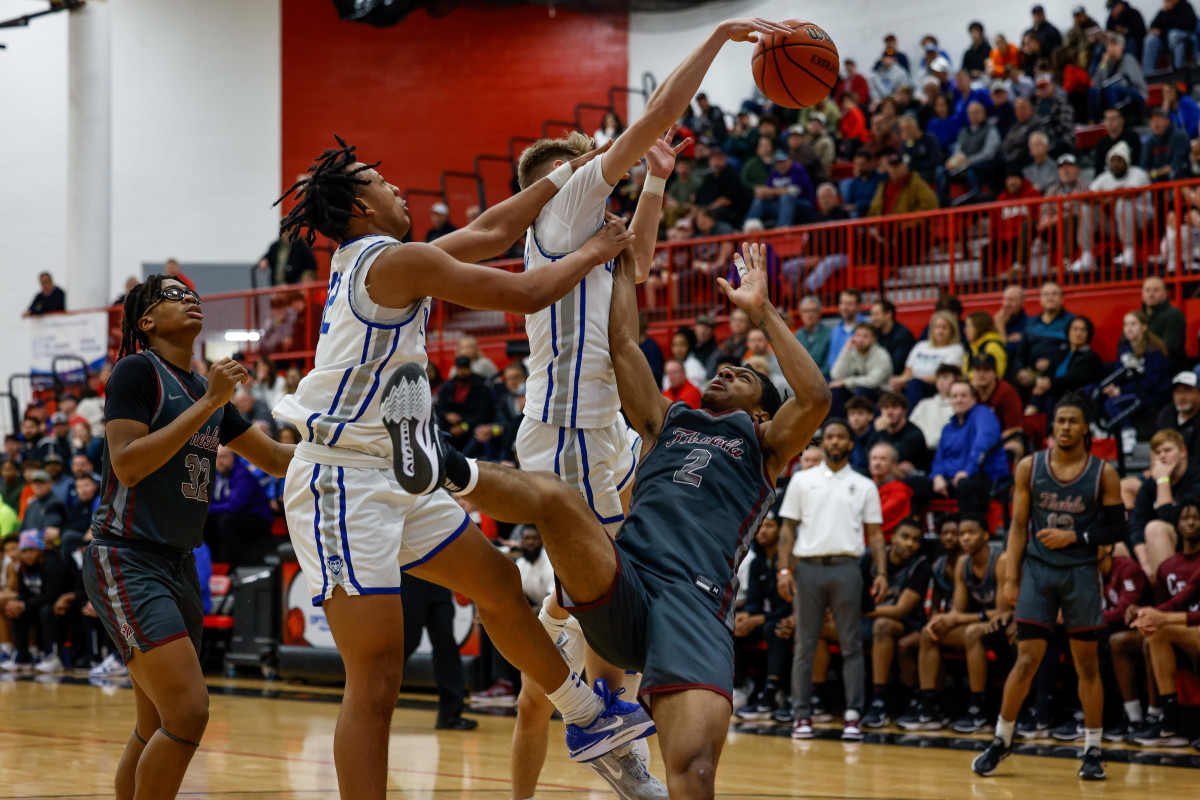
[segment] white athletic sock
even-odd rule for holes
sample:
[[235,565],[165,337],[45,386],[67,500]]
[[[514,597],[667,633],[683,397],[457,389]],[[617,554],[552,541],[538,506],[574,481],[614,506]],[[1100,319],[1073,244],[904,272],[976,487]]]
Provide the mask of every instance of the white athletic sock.
[[1146,711],[1146,716],[1150,717],[1154,717],[1161,718],[1163,712],[1161,708],[1157,706],[1149,705]]
[[1085,728],[1084,747],[1085,751],[1091,748],[1100,748],[1102,743],[1102,737],[1103,727]]
[[538,614],[538,620],[547,631],[552,640],[556,640],[568,622],[570,618],[569,616],[561,619],[557,619],[550,614],[548,610],[548,605],[551,597],[547,595],[543,602]]
[[1015,721],[1005,720],[1002,716],[998,718],[996,728],[996,736],[1002,740],[1006,746],[1011,745],[1015,726]]
[[1142,723],[1144,719],[1139,700],[1134,700],[1123,703],[1123,705],[1126,716],[1129,722],[1136,725]]
[[547,696],[559,711],[566,723],[582,727],[587,727],[604,713],[605,707],[600,697],[583,683],[575,672],[571,672],[561,686]]

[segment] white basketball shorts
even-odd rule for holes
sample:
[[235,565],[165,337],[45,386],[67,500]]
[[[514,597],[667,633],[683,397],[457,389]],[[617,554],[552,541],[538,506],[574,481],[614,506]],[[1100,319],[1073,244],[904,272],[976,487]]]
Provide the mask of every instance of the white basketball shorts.
[[517,457],[522,470],[552,471],[579,491],[603,526],[616,525],[625,519],[619,495],[633,478],[640,455],[642,439],[620,419],[612,427],[597,429],[565,428],[524,417],[515,444]]
[[348,595],[399,594],[403,571],[424,563],[455,540],[468,527],[469,517],[447,492],[440,490],[425,496],[413,496],[401,490],[391,469],[376,469],[318,464],[294,456],[285,479],[284,504],[291,540],[315,607],[333,595],[334,588],[340,585]]

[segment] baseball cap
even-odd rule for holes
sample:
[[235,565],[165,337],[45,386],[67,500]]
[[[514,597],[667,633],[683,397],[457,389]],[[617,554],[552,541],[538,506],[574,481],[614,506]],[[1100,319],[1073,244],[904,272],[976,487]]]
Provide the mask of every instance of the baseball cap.
[[19,549],[26,549],[45,550],[44,531],[37,529],[29,529],[19,533]]
[[995,359],[991,354],[982,354],[971,357],[970,366],[973,369],[984,369],[993,371],[997,371],[997,367]]
[[60,463],[60,464],[64,463],[62,457],[55,452],[50,452],[52,453],[47,454],[44,460],[44,463]]
[[52,480],[50,475],[45,469],[39,469],[32,472],[30,479],[31,482],[49,482]]
[[903,164],[908,165],[910,162],[910,157],[906,154],[896,153],[892,153],[887,156],[886,162],[893,165],[898,164]]
[[715,327],[715,320],[710,314],[702,314],[696,317],[695,325],[705,325],[709,327]]
[[1036,77],[1036,85],[1052,84],[1054,82],[1052,73],[1038,73]]
[[818,111],[814,111],[809,114],[808,121],[818,121],[823,125],[827,124],[827,119],[826,115],[822,112]]
[[466,356],[457,356],[455,360],[455,367],[462,367],[471,368],[471,359]]
[[1071,15],[1086,15],[1086,9],[1081,5],[1077,5],[1072,8]]
[[802,135],[806,132],[804,127],[801,123],[796,123],[788,128],[789,135],[795,134],[796,135]]
[[1195,372],[1190,371],[1183,371],[1174,376],[1172,380],[1172,387],[1183,385],[1196,389],[1200,382]]
[[1002,80],[994,80],[990,86],[990,90],[992,93],[1001,91],[1006,92],[1009,90],[1008,84]]
[[449,210],[447,204],[440,202],[436,202],[431,208],[432,213],[439,213],[445,215],[449,215]]
[[790,160],[790,156],[787,152],[782,150],[779,150],[774,153],[773,161],[778,162],[784,160]]
[[1057,158],[1057,165],[1061,166],[1065,164],[1077,164],[1077,159],[1072,153],[1065,153]]
[[68,424],[69,419],[65,412],[58,411],[54,413],[51,417],[52,424]]
[[931,72],[939,73],[944,72],[949,72],[950,66],[949,62],[943,57],[939,56],[931,61],[927,68]]
[[1038,4],[1033,6],[1031,10],[1031,14],[1044,14],[1044,9],[1042,5]]
[[925,45],[924,52],[938,52],[938,46],[932,42],[930,42]]

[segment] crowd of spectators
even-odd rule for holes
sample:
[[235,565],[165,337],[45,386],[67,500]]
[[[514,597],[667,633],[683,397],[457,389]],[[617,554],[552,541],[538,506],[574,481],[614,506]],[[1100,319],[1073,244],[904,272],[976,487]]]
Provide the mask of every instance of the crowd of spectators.
[[[1200,108],[1174,70],[1194,62],[1198,43],[1195,17],[1188,0],[1167,0],[1148,26],[1139,11],[1124,1],[1109,2],[1107,21],[1100,23],[1079,6],[1063,33],[1035,5],[1030,27],[1017,38],[986,32],[982,22],[970,23],[971,46],[956,60],[930,34],[922,38],[916,58],[905,53],[894,35],[884,38],[884,50],[869,69],[844,56],[840,78],[827,99],[807,109],[787,109],[758,96],[727,114],[701,93],[670,134],[677,140],[694,139],[677,160],[664,200],[662,239],[677,243],[708,236],[901,214],[989,200],[1018,200],[1143,186],[1200,175]],[[996,213],[985,263],[1019,271],[1056,245],[1051,229],[1065,225],[1073,270],[1093,268],[1097,239],[1117,243],[1116,264],[1132,264],[1142,239],[1161,240],[1160,258],[1166,249],[1165,210],[1143,200],[1123,199],[1097,208],[1068,207],[1060,221],[1058,206],[1012,206]],[[686,255],[661,256],[644,301],[651,307],[660,302],[659,290],[686,273],[727,269],[726,259],[695,266]],[[835,250],[807,271],[806,289],[814,293],[847,258]],[[644,174],[637,169],[613,196],[612,211],[632,213]],[[1077,148],[1077,126],[1103,124],[1105,130],[1091,152]],[[598,142],[620,133],[621,122],[611,111],[595,135]],[[894,264],[905,263],[896,241],[873,243]],[[1148,74],[1163,85],[1161,104],[1149,105]],[[1194,224],[1188,232],[1200,257],[1200,237]],[[798,263],[783,266],[794,279]],[[869,229],[855,232],[860,239],[873,235]]]

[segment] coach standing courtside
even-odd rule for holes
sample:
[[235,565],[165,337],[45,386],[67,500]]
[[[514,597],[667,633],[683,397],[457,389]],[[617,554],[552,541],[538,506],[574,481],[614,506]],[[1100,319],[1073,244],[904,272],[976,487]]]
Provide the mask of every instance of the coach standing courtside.
[[783,519],[779,547],[778,589],[784,600],[796,600],[796,643],[792,679],[794,712],[792,738],[812,738],[811,712],[814,655],[828,608],[832,615],[842,654],[846,707],[842,739],[862,740],[861,719],[865,699],[861,625],[863,582],[859,561],[868,539],[876,576],[871,591],[877,600],[889,590],[879,494],[873,482],[847,466],[854,437],[846,421],[834,419],[825,423],[821,446],[826,458],[823,464],[796,474],[788,484],[780,510]]

